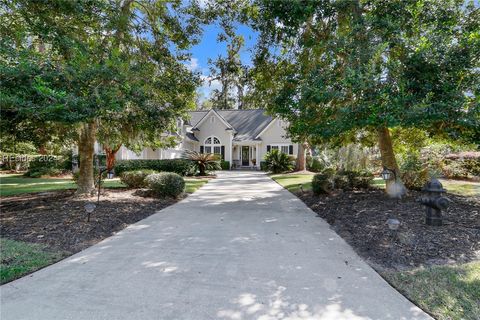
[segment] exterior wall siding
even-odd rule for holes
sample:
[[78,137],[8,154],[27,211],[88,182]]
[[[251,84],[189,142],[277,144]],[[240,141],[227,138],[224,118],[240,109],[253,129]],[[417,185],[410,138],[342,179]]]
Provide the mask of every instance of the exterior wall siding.
[[285,129],[285,125],[278,125],[279,121],[277,118],[267,129],[260,137],[263,140],[259,146],[259,156],[261,161],[263,161],[264,157],[267,152],[267,145],[293,145],[293,156],[296,156],[298,151],[298,144],[292,142],[290,138],[287,137],[287,132]]
[[216,136],[220,141],[221,145],[225,146],[225,152],[224,156],[226,161],[231,161],[231,130],[226,130],[227,128],[220,118],[217,115],[213,114],[212,117],[214,117],[214,122],[212,123],[209,115],[207,115],[208,119],[205,119],[198,128],[200,131],[195,131],[195,136],[199,141],[195,147],[195,151],[200,152],[200,146],[204,144],[205,139],[211,136]]

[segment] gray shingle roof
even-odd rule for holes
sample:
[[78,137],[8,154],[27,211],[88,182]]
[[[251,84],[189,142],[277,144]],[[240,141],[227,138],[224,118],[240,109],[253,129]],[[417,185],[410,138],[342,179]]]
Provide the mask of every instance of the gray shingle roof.
[[[272,117],[265,114],[265,110],[261,109],[255,109],[251,110],[215,110],[221,116],[235,129],[236,133],[234,139],[236,141],[254,140],[257,135],[272,121]],[[198,123],[209,111],[193,111],[195,112],[190,112],[191,118],[189,122],[194,128]]]

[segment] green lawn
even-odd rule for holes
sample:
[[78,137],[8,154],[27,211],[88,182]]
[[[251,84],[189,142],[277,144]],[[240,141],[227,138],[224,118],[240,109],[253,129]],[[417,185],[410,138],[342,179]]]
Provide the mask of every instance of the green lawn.
[[[74,189],[77,187],[71,178],[29,178],[19,174],[0,174],[0,196],[8,196],[26,193],[42,192],[58,190]],[[203,185],[208,182],[208,179],[199,179],[185,178],[186,186],[186,192],[192,193]],[[121,188],[126,186],[117,178],[104,180],[104,186],[107,188]]]
[[420,307],[434,316],[437,320],[450,320],[454,319],[477,320],[480,314],[480,262],[472,262],[470,263],[452,266],[438,266],[411,271],[383,274],[386,279],[403,294],[413,301]]
[[311,182],[313,175],[308,173],[304,174],[297,174],[277,174],[271,175],[271,178],[288,190],[292,192],[300,191],[300,185],[302,185],[304,191],[311,190]]
[[[31,178],[25,177],[21,174],[0,174],[0,196],[8,196],[26,193],[43,192],[56,190],[75,189],[76,186],[72,179],[68,178]],[[110,188],[117,188],[126,187],[119,181],[118,177],[114,179],[109,179],[104,182],[105,187]]]
[[189,193],[193,193],[194,192],[205,184],[209,181],[209,179],[201,178],[196,179],[190,178],[185,178],[185,182],[186,184],[185,188],[185,192]]
[[51,264],[61,259],[64,255],[59,252],[52,252],[46,250],[45,246],[0,238],[0,283],[8,282],[46,266]]
[[[302,184],[304,191],[311,190],[311,181],[314,174],[277,174],[271,175],[271,178],[291,192],[299,191]],[[456,180],[452,180],[440,179],[441,182],[446,190],[450,193],[465,196],[480,196],[480,182],[475,182]],[[385,188],[385,182],[380,177],[376,177],[372,182],[372,186],[380,188]]]

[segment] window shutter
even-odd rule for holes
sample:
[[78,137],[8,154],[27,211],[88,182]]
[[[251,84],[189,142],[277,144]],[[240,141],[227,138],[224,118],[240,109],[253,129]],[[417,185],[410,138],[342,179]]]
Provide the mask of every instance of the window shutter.
[[204,146],[200,146],[200,153],[204,153]]
[[292,155],[293,155],[293,145],[289,145],[289,154]]
[[267,152],[270,152],[271,150],[271,146],[269,145],[267,145]]
[[221,159],[224,160],[225,160],[225,146],[222,145],[221,148]]

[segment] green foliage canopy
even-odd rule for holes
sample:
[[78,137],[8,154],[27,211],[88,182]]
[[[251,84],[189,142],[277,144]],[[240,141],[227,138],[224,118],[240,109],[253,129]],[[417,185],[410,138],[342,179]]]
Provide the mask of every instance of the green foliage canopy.
[[257,0],[251,10],[252,25],[261,32],[256,59],[256,86],[270,111],[289,120],[291,124],[290,132],[294,136],[308,135],[311,141],[334,139],[364,130],[372,131],[380,127],[414,127],[427,130],[431,133],[478,143],[480,123],[480,10],[471,3],[465,6],[464,1],[423,0],[367,1],[350,0],[334,1],[319,0],[291,1]]

